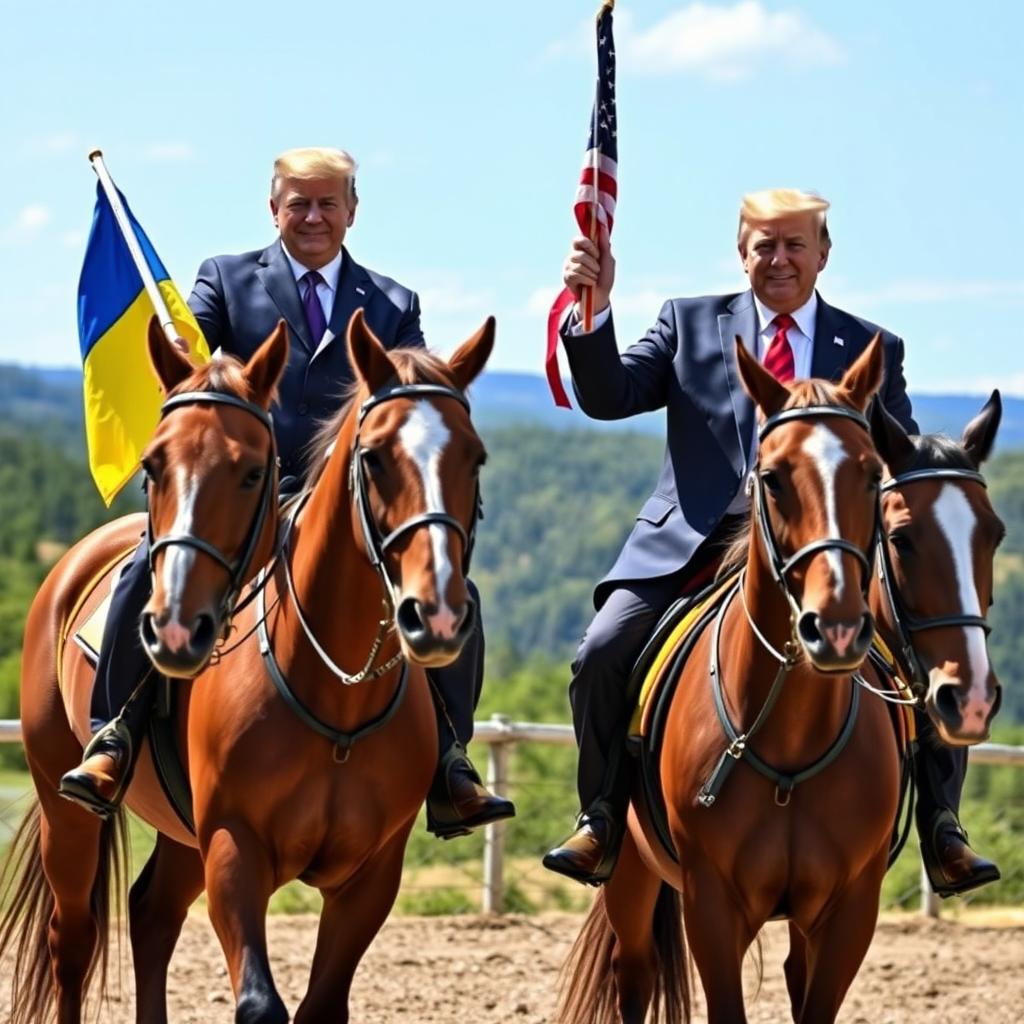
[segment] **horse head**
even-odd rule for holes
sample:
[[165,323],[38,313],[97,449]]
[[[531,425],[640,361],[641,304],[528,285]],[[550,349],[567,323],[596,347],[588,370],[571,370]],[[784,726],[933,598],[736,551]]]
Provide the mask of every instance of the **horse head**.
[[890,477],[883,485],[882,517],[883,539],[876,599],[879,614],[905,663],[942,740],[956,746],[984,741],[1000,702],[1001,689],[987,652],[985,612],[992,602],[994,554],[1006,530],[991,504],[979,469],[990,453],[1001,416],[1000,393],[995,390],[979,414],[967,425],[959,443],[940,435],[910,436],[877,402],[872,411],[872,429],[878,451],[885,461]]
[[884,354],[877,335],[836,385],[814,380],[782,385],[737,341],[737,357],[743,383],[762,416],[758,460],[751,479],[755,520],[762,559],[789,601],[793,632],[809,662],[820,672],[845,673],[860,665],[873,638],[873,620],[866,603],[877,517],[878,489],[882,470],[863,413],[882,380]]
[[230,625],[230,615],[239,590],[271,556],[276,539],[277,469],[273,430],[268,411],[288,355],[287,333],[282,321],[245,365],[227,356],[197,368],[170,346],[154,317],[149,330],[149,355],[166,398],[159,424],[142,457],[148,500],[152,595],[142,615],[140,628],[143,645],[157,669],[168,676],[193,677],[206,665],[217,640]]
[[351,457],[351,488],[356,509],[356,542],[378,570],[393,607],[399,638],[405,658],[430,668],[454,661],[475,625],[476,610],[465,583],[480,506],[478,473],[486,458],[485,447],[474,428],[464,392],[485,366],[494,345],[495,323],[492,317],[446,362],[417,350],[385,350],[358,310],[350,324],[348,334],[349,358],[357,379],[358,422]]

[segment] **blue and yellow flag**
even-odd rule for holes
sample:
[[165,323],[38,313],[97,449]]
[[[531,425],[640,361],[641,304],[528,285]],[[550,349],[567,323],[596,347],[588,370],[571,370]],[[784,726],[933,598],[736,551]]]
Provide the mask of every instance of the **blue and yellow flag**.
[[[90,470],[107,506],[137,470],[141,454],[157,426],[162,395],[147,353],[148,323],[155,311],[102,186],[97,184],[97,201],[79,284],[78,301],[79,338],[83,363],[85,420]],[[121,195],[121,201],[149,267],[181,337],[189,342],[191,360],[197,364],[209,360],[209,348],[195,319],[146,236]]]

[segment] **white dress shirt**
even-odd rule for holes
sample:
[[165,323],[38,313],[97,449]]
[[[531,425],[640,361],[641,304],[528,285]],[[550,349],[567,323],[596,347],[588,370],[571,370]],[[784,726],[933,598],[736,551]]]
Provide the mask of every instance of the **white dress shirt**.
[[[316,287],[317,295],[324,313],[325,321],[329,324],[330,322],[339,283],[343,257],[343,251],[339,250],[338,254],[327,264],[318,270],[322,280]],[[295,259],[282,241],[282,247],[294,275],[297,284],[311,270],[296,259]],[[318,338],[313,340],[318,346],[323,340]],[[299,293],[301,298],[304,286],[299,286]]]

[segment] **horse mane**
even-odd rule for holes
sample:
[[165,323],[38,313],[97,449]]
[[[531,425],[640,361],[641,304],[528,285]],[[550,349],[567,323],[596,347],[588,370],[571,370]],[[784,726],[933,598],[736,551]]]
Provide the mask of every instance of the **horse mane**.
[[208,362],[198,367],[183,381],[169,391],[167,397],[186,392],[202,392],[230,394],[251,402],[255,397],[244,373],[244,364],[234,356],[220,353]]
[[[787,385],[790,394],[782,409],[804,408],[817,405],[849,405],[842,393],[836,385],[820,379],[799,380]],[[746,563],[753,517],[749,515],[738,526],[723,555],[716,577],[722,579],[741,569]]]
[[[343,424],[352,412],[361,386],[359,380],[354,380],[341,394],[342,404],[337,413],[325,419],[319,427],[307,448],[304,457],[304,478],[306,486],[312,487],[321,475]],[[396,369],[397,382],[401,384],[437,383],[453,388],[457,386],[448,364],[440,357],[422,348],[398,348],[388,351],[388,357]]]

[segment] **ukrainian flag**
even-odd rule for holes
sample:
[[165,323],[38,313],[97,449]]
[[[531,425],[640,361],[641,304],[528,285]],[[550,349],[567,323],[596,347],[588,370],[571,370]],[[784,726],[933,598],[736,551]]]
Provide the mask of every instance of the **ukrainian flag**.
[[[148,324],[155,311],[102,186],[97,184],[97,201],[79,284],[78,301],[79,338],[83,363],[85,420],[90,469],[107,506],[138,469],[141,454],[157,426],[162,395],[147,353]],[[197,323],[147,237],[121,195],[121,201],[150,270],[179,333],[190,345],[190,357],[196,364],[210,360],[208,346]]]

